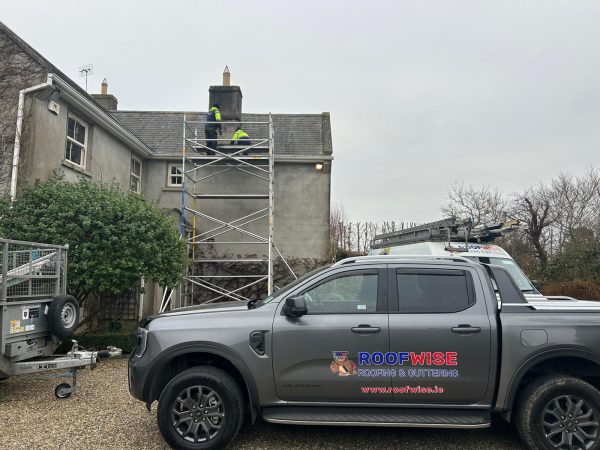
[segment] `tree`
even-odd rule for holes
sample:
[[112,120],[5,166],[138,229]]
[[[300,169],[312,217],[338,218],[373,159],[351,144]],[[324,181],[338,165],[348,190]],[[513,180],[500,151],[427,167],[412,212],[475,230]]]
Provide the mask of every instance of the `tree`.
[[111,299],[126,294],[133,284],[142,277],[165,286],[175,286],[183,275],[186,263],[186,244],[181,241],[172,221],[157,208],[147,203],[137,194],[123,192],[116,186],[109,186],[82,179],[77,183],[66,182],[57,177],[41,184],[26,187],[21,195],[0,221],[0,233],[7,238],[38,242],[69,245],[68,274],[68,292],[82,302],[92,293]]
[[508,206],[508,201],[498,189],[493,190],[487,186],[477,189],[470,185],[468,187],[461,183],[455,183],[451,188],[448,194],[448,198],[449,202],[441,207],[442,214],[447,217],[467,218],[471,218],[475,226],[481,224],[501,221],[505,219]]

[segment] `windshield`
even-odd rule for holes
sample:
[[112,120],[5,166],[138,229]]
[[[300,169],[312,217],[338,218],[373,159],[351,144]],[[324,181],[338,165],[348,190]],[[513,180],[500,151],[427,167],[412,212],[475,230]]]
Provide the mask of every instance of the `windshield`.
[[276,298],[292,289],[294,287],[308,278],[330,267],[332,265],[330,264],[323,266],[318,268],[305,274],[299,278],[282,288],[272,294],[263,300],[259,302],[260,303],[256,306],[260,306],[269,303]]
[[487,264],[497,265],[505,268],[509,273],[519,288],[523,292],[537,292],[536,290],[517,264],[512,259],[506,258],[484,257],[468,257],[471,259]]

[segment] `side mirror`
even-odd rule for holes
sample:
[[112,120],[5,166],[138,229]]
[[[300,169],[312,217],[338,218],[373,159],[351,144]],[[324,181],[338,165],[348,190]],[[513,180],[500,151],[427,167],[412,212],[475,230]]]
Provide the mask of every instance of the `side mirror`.
[[541,284],[536,280],[531,280],[531,284],[534,286],[535,290],[536,288],[539,292],[541,288]]
[[290,317],[299,317],[304,315],[308,312],[305,300],[303,296],[293,297],[287,298],[284,305],[282,309],[283,314]]

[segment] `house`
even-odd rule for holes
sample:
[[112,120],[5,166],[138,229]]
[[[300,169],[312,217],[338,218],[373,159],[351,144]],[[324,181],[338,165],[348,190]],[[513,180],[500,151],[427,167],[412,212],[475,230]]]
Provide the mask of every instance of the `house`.
[[[118,110],[118,99],[108,92],[108,83],[103,82],[100,94],[90,95],[14,33],[0,22],[0,174],[0,195],[15,197],[24,184],[47,179],[58,169],[63,171],[66,179],[76,181],[81,175],[105,183],[116,182],[124,190],[135,191],[181,221],[183,172],[182,148],[186,146],[182,136],[184,121],[201,122],[206,119],[206,112],[140,111]],[[235,120],[257,124],[249,124],[251,137],[265,132],[264,124],[271,120],[274,134],[273,239],[281,253],[288,258],[326,260],[328,248],[332,150],[330,118],[328,113],[314,114],[253,114],[242,112],[242,89],[225,82],[223,86],[211,86],[208,99],[218,98],[223,105],[224,121]],[[234,186],[243,191],[253,189],[252,181],[239,172],[235,175],[224,173],[211,176],[207,189],[213,192],[226,192]],[[232,216],[256,205],[242,199],[227,203],[202,200],[195,207],[211,216],[222,214]],[[154,312],[160,302],[161,290],[146,288],[145,313]],[[236,244],[234,238],[227,251],[241,255],[259,252],[256,248]],[[250,233],[256,233],[261,223],[246,224]],[[184,213],[184,225],[192,227]],[[231,131],[227,124],[225,136]]]

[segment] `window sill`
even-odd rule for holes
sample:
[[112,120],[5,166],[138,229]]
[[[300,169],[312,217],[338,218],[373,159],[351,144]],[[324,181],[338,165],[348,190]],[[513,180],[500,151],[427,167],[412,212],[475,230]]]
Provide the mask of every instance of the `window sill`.
[[177,187],[178,186],[167,186],[162,188],[162,191],[175,192],[181,192],[181,186]]
[[68,160],[64,159],[62,161],[62,165],[82,174],[90,178],[92,177],[92,174],[88,171],[81,167]]

